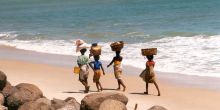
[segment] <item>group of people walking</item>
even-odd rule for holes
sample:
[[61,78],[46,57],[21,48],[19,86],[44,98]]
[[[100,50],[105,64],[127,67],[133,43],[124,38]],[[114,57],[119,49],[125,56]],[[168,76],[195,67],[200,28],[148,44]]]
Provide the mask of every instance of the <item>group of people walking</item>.
[[[101,53],[101,47],[100,49],[97,43],[92,44],[89,57],[85,55],[86,52],[88,47],[90,47],[82,40],[77,40],[76,43],[76,51],[81,53],[81,54],[77,59],[77,63],[80,69],[79,76],[79,80],[85,87],[85,91],[83,92],[88,93],[90,88],[90,87],[88,84],[89,67],[93,69],[94,74],[93,78],[93,82],[96,83],[97,90],[98,92],[103,90],[103,88],[100,82],[101,73],[103,73],[103,75],[105,75],[105,71],[101,62],[99,61]],[[118,84],[118,86],[117,90],[120,90],[122,85],[123,88],[123,91],[126,91],[126,86],[123,81],[121,76],[122,74],[122,70],[121,63],[123,59],[123,58],[120,54],[123,47],[123,42],[117,42],[112,45],[111,46],[113,51],[115,51],[115,56],[112,60],[107,67],[110,67],[113,63],[114,70],[114,74]],[[148,94],[148,83],[153,83],[156,87],[158,92],[158,96],[160,96],[160,91],[158,86],[155,80],[155,75],[153,70],[155,63],[153,60],[153,55],[148,55],[146,56],[148,60],[146,63],[146,68],[140,75],[146,83],[146,91],[143,93]],[[93,55],[94,61],[91,61],[89,60]]]

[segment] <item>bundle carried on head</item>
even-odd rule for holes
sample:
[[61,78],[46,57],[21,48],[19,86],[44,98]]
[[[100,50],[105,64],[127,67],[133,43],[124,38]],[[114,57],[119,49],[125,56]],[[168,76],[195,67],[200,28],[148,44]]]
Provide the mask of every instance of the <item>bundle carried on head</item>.
[[82,49],[85,49],[89,47],[89,45],[84,41],[80,39],[77,39],[75,42],[76,48],[76,52],[78,52]]
[[154,55],[158,54],[157,53],[157,48],[148,48],[144,49],[141,49],[142,53],[143,56]]
[[101,55],[101,45],[100,47],[97,43],[93,43],[90,50],[90,54],[94,56],[99,55]]
[[117,41],[119,42],[114,42],[110,45],[113,52],[114,51],[121,51],[121,50],[124,46],[124,42],[122,41]]

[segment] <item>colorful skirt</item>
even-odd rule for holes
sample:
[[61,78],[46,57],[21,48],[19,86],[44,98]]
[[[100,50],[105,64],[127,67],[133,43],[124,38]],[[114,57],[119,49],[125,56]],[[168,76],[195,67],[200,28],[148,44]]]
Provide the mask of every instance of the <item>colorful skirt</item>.
[[99,70],[95,70],[93,78],[93,82],[99,82],[100,77],[101,75],[101,71]]
[[151,83],[153,83],[155,80],[155,74],[153,73],[150,74],[150,72],[148,70],[144,69],[139,76],[146,82]]
[[116,79],[121,79],[122,71],[121,65],[120,64],[118,65],[114,65],[114,74]]

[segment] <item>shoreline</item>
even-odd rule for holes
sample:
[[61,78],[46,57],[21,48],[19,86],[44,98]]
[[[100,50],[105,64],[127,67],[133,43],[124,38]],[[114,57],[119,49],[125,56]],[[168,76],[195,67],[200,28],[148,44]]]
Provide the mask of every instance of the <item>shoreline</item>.
[[[53,54],[44,53],[26,50],[18,49],[14,47],[0,45],[0,59],[18,60],[27,62],[43,64],[56,66],[63,67],[73,68],[76,64],[76,56],[65,55]],[[164,80],[162,81],[167,82],[170,84],[178,86],[181,85],[181,86],[190,87],[210,89],[213,90],[220,91],[220,78],[214,77],[201,76],[191,75],[186,75],[177,73],[173,73],[161,72],[156,71],[157,77],[160,80]],[[124,73],[128,75],[134,76],[139,78],[139,72],[140,74],[142,70],[139,68],[133,67],[128,65],[124,65],[123,68]],[[110,62],[102,61],[106,73],[113,73],[113,71],[112,67],[108,68],[106,68],[106,65]],[[213,82],[215,82],[215,84],[213,87]],[[135,74],[131,72],[135,72],[137,74]]]
[[[105,89],[103,92],[120,92],[125,94],[129,99],[127,106],[128,110],[133,110],[136,103],[138,104],[138,110],[143,110],[149,108],[154,105],[159,105],[163,106],[169,110],[205,110],[210,109],[215,110],[219,110],[218,103],[220,96],[220,91],[216,90],[185,85],[180,83],[169,82],[168,74],[158,73],[157,78],[158,84],[160,88],[162,96],[158,97],[157,95],[156,88],[152,85],[149,86],[149,95],[144,95],[143,93],[145,89],[145,83],[137,76],[127,74],[121,75],[127,86],[126,92],[118,91],[113,90],[117,88],[117,84],[113,74],[108,73],[109,69],[106,75],[101,77],[100,81]],[[37,61],[29,61],[28,62],[28,57],[18,59],[14,58],[5,58],[10,57],[14,55],[5,55],[4,59],[2,54],[3,50],[0,49],[0,69],[8,75],[8,80],[14,85],[21,83],[31,83],[36,85],[43,91],[44,95],[50,99],[55,98],[64,99],[67,97],[74,97],[79,103],[86,94],[83,93],[84,88],[78,80],[78,75],[72,74],[72,66],[64,66],[53,64],[47,64],[40,62],[36,62],[43,57],[43,58],[49,60],[60,57],[55,55],[51,56],[47,54],[38,53],[27,51],[13,49],[5,51],[17,53],[18,56],[26,55]],[[90,69],[89,82],[92,90],[88,93],[92,93],[96,92],[96,88],[94,83],[92,82],[92,78],[93,74]],[[61,61],[68,61],[68,58],[62,58]],[[129,70],[125,70],[131,73],[137,70]],[[25,58],[27,60],[21,60]],[[58,60],[53,62],[59,62]],[[194,79],[192,82],[195,83]],[[172,76],[171,78],[176,78]],[[16,51],[22,52],[20,53]]]

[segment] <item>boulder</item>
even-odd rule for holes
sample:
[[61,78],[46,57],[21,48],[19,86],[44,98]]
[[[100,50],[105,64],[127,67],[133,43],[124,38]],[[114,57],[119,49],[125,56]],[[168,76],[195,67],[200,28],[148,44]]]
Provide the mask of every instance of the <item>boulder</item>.
[[100,110],[127,110],[127,109],[124,103],[121,102],[116,100],[108,99],[104,101],[103,101],[100,106],[99,109]]
[[167,110],[167,109],[161,106],[156,105],[154,106],[153,106],[147,110]]
[[13,87],[12,94],[11,92],[9,96],[8,96],[6,100],[7,102],[7,106],[12,110],[16,109],[21,105],[27,102],[31,101],[35,101],[35,100],[43,97],[43,94],[41,90],[36,86],[32,84],[24,83],[22,83],[15,86],[15,90]]
[[[1,92],[0,94],[0,105],[3,105],[4,104],[4,100],[5,100],[4,96]],[[1,110],[1,109],[0,108],[0,110]]]
[[56,110],[61,108],[65,105],[65,101],[63,100],[58,99],[54,98],[53,99],[52,101],[51,99],[51,104],[52,108]]
[[58,99],[54,99],[50,102],[52,102],[52,105],[53,109],[60,110],[80,110],[80,105],[76,100],[76,99],[72,97],[68,97],[67,99],[63,100]]
[[7,82],[5,86],[2,91],[2,93],[6,99],[9,95],[10,95],[17,90],[17,89],[8,82]]
[[65,105],[61,108],[57,110],[80,110],[80,105],[76,100],[76,99],[72,97],[69,97],[63,101],[65,101]]
[[40,98],[35,101],[38,103],[40,103],[45,104],[49,106],[51,106],[51,101],[49,99],[45,98]]
[[5,86],[7,81],[7,77],[4,72],[0,71],[0,91],[2,91]]
[[40,103],[35,101],[29,101],[31,102],[27,102],[22,105],[17,109],[20,110],[54,110],[51,108],[52,107],[44,103]]
[[96,93],[90,94],[84,97],[81,102],[80,110],[99,110],[100,104],[104,101],[108,99],[116,100],[121,102],[125,104],[126,105],[128,101],[128,98],[124,95],[122,93],[110,92],[108,93]]

